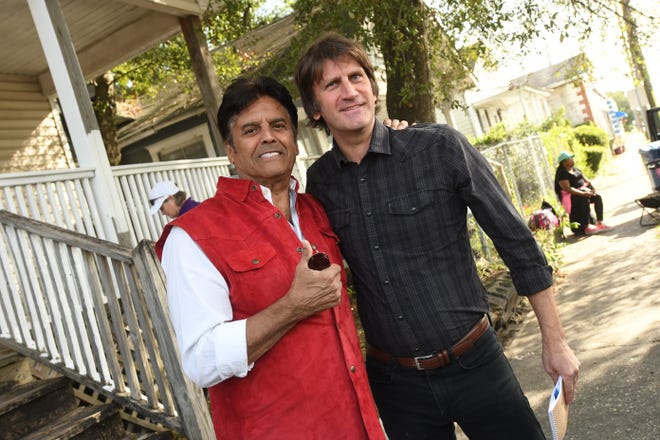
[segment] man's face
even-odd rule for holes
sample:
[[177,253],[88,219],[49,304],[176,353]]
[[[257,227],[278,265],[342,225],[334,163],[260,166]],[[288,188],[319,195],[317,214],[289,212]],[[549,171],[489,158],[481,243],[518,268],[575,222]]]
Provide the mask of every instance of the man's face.
[[226,142],[226,148],[229,159],[235,166],[240,178],[254,180],[262,185],[269,187],[276,182],[288,182],[298,153],[298,149],[291,120],[287,111],[278,101],[270,97],[261,97],[240,113],[233,119],[231,129],[233,146]]
[[375,118],[375,108],[376,100],[369,79],[364,70],[353,58],[345,56],[334,60],[325,59],[323,66],[323,75],[321,80],[314,85],[314,94],[320,111],[313,116],[316,121],[322,116],[333,135],[367,130],[371,132]]

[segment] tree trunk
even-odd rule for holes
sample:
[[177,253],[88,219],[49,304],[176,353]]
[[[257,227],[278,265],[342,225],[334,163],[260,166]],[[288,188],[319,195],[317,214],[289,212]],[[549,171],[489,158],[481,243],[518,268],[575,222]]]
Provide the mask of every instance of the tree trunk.
[[[424,5],[422,1],[394,2],[381,4],[379,13],[375,14],[375,32],[382,52],[387,73],[387,85],[386,104],[389,117],[414,122],[436,122],[431,85],[431,77],[428,52],[427,29]],[[396,29],[392,25],[394,20],[397,24]]]
[[113,85],[112,72],[106,72],[105,74],[98,77],[94,80],[95,94],[92,100],[93,107],[109,161],[111,165],[119,165],[121,158],[121,154],[119,148],[117,139],[116,118],[116,106],[112,91]]
[[656,107],[654,95],[646,63],[637,35],[637,28],[635,19],[634,19],[630,5],[630,0],[621,0],[622,11],[627,40],[626,44],[629,54],[628,54],[635,84],[636,87],[641,83],[645,91],[650,107],[652,108]]

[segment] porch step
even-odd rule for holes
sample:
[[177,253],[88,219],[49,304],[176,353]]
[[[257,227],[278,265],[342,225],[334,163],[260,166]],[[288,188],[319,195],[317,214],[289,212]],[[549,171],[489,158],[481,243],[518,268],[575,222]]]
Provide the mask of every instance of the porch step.
[[109,404],[108,405],[79,407],[74,409],[56,421],[33,432],[28,435],[20,438],[22,440],[66,440],[70,439],[81,440],[124,440],[126,435],[119,416],[119,407]]
[[13,440],[21,438],[28,433],[58,418],[78,405],[72,393],[70,380],[63,378],[56,378],[42,381],[36,381],[21,385],[17,385],[0,395],[0,440]]
[[15,385],[28,383],[32,381],[32,377],[28,360],[19,354],[7,349],[0,349],[0,395]]
[[[0,440],[173,440],[172,431],[128,433],[120,414],[121,408],[111,402],[101,403],[97,401],[83,402],[75,396],[73,383],[68,378],[51,374],[34,367],[35,362],[13,351],[0,347]],[[128,428],[136,428],[130,422]]]

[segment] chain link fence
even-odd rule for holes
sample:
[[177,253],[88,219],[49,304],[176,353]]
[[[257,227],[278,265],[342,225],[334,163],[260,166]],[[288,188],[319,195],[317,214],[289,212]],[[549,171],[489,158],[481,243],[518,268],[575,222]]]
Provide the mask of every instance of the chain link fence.
[[[543,199],[554,205],[556,200],[551,196],[554,192],[554,173],[550,166],[546,150],[539,135],[523,139],[511,141],[486,148],[480,151],[489,161],[498,180],[510,197],[522,218],[525,219],[525,212],[530,209],[539,209]],[[476,227],[481,254],[488,260],[492,262],[492,255],[490,241],[481,229]]]

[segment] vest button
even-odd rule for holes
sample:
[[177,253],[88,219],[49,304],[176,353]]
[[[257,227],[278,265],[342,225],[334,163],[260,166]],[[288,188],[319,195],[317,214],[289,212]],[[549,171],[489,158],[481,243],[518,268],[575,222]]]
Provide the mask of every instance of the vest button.
[[353,365],[351,365],[350,368],[350,372],[354,373],[356,371],[356,367]]
[[274,217],[277,219],[281,218],[281,212],[280,214],[279,212],[275,214]]
[[255,258],[255,259],[252,260],[252,263],[256,265],[257,264],[259,264],[259,260]]
[[303,248],[301,247],[299,247],[295,250],[299,253],[302,253],[303,252]]

